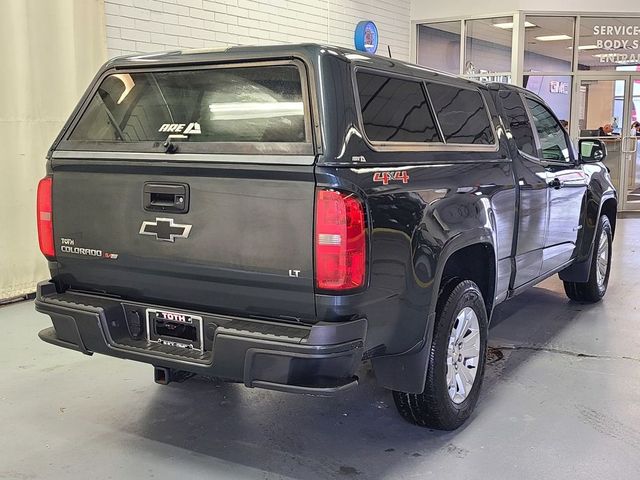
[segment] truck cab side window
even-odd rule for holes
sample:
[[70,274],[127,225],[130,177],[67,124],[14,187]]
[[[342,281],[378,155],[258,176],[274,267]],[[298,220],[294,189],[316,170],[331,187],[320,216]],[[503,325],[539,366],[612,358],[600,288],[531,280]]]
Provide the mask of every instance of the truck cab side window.
[[514,139],[519,150],[524,153],[533,156],[537,156],[536,147],[532,127],[525,107],[519,94],[513,91],[500,91],[499,96],[502,106],[502,108],[508,122],[508,127]]
[[540,140],[541,158],[545,160],[570,163],[571,158],[565,132],[560,124],[546,107],[534,100],[527,98],[527,104],[534,120],[534,124]]
[[450,85],[428,83],[427,88],[439,123],[447,143],[458,144],[472,144],[489,145],[495,142],[488,112],[485,105],[480,91],[461,88]]
[[367,137],[372,141],[383,142],[441,142],[429,107],[423,87],[420,82],[362,72],[357,72],[357,78],[358,90],[362,115],[362,119]]

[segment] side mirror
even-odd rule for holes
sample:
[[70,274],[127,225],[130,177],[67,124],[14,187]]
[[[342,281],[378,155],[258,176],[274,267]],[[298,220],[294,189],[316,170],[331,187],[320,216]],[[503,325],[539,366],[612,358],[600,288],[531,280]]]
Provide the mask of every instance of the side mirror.
[[596,139],[584,139],[579,141],[579,158],[581,163],[590,163],[603,162],[607,155],[607,149],[605,143]]

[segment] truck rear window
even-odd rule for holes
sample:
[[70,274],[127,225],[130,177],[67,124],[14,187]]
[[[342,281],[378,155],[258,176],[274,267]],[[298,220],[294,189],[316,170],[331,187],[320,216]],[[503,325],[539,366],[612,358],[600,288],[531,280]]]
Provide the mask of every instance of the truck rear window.
[[154,150],[171,135],[177,140],[186,144],[207,142],[231,144],[293,144],[311,142],[306,124],[305,106],[300,71],[295,64],[283,65],[230,67],[177,71],[155,71],[115,73],[103,79],[68,138],[69,143],[83,144],[84,148],[91,144],[99,149],[137,145],[139,150],[142,145]]

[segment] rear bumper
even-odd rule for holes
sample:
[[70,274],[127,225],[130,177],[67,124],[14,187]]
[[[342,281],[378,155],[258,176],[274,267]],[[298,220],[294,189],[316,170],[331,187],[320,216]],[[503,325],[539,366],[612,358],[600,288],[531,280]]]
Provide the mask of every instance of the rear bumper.
[[135,319],[143,316],[147,308],[163,308],[163,306],[132,302],[106,297],[71,292],[57,293],[52,283],[42,282],[38,286],[35,304],[36,310],[51,317],[54,326],[40,331],[39,336],[44,342],[88,354],[99,353],[146,363],[159,367],[218,377],[233,381],[243,382],[246,386],[301,393],[331,394],[357,385],[356,372],[361,362],[367,323],[365,319],[339,323],[322,322],[311,326],[294,325],[183,310],[182,312],[203,317],[203,352],[146,341],[146,335],[134,331]]

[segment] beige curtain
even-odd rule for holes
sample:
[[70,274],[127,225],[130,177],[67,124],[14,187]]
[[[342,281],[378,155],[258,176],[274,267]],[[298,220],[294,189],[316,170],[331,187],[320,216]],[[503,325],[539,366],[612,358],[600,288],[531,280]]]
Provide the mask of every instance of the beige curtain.
[[0,114],[0,301],[33,292],[38,281],[48,278],[47,263],[39,252],[35,222],[35,199],[37,182],[45,174],[45,154],[97,69],[106,59],[106,42],[103,0],[0,0]]

